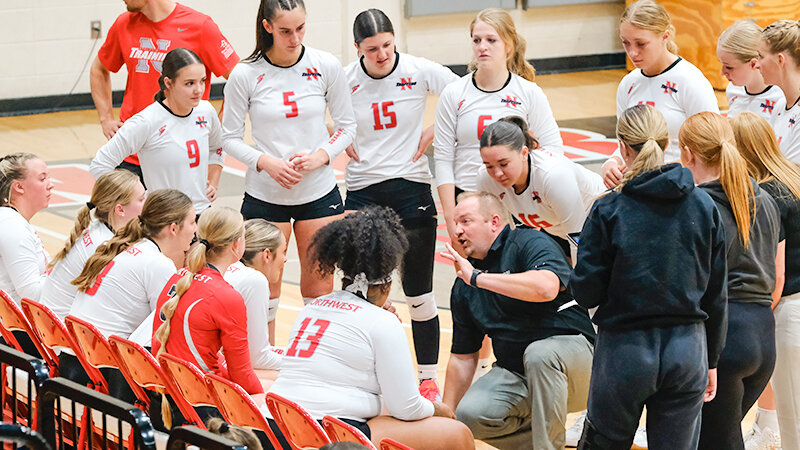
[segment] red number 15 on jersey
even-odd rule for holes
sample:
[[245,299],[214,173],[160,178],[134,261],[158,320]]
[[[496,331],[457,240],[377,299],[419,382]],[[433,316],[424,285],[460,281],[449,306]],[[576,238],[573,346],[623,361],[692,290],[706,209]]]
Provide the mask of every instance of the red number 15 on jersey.
[[305,340],[309,342],[308,348],[299,350],[298,347],[312,319],[311,318],[307,318],[302,321],[301,326],[295,338],[286,353],[286,355],[291,357],[295,356],[303,358],[311,357],[314,353],[322,337],[330,323],[328,320],[318,319],[311,325],[317,327],[317,332],[314,334],[309,334],[305,336]]

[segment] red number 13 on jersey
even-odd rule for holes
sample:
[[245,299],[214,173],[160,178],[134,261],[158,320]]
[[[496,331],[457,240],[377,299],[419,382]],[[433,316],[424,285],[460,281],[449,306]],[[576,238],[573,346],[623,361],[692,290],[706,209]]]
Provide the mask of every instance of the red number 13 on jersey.
[[330,323],[328,320],[318,319],[312,325],[317,327],[317,331],[314,335],[309,334],[304,339],[310,343],[307,349],[298,350],[298,346],[301,340],[302,340],[307,328],[311,322],[312,318],[307,318],[302,321],[301,326],[295,338],[286,353],[286,355],[291,357],[295,356],[303,358],[311,357],[315,351],[322,337]]

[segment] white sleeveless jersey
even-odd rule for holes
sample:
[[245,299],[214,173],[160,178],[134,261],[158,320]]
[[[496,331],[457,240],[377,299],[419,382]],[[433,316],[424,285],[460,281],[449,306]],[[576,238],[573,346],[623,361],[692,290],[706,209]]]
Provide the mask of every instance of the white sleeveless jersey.
[[23,297],[36,301],[40,300],[41,287],[44,281],[46,268],[49,261],[49,257],[35,229],[21,214],[11,207],[0,207],[0,228],[2,232],[2,238],[0,238],[0,288],[18,304]]
[[175,265],[169,258],[162,254],[157,245],[149,239],[142,239],[118,255],[100,272],[93,286],[83,292],[78,292],[73,303],[70,314],[94,324],[104,336],[117,335],[126,339],[141,324],[156,307],[158,297],[172,275],[177,272]]
[[94,254],[97,247],[113,237],[114,233],[107,225],[94,218],[74,244],[65,257],[57,262],[47,276],[42,287],[41,298],[41,303],[48,307],[62,320],[69,314],[73,302],[78,292],[77,286],[72,285],[71,282],[80,275],[89,257]]
[[800,164],[800,131],[798,128],[800,120],[800,101],[796,102],[791,108],[786,109],[786,101],[784,97],[776,106],[776,113],[773,119],[772,125],[779,143],[780,148],[783,154],[789,159]]
[[138,154],[146,187],[151,190],[170,188],[179,190],[190,197],[198,214],[211,204],[206,195],[209,164],[223,165],[221,126],[214,106],[207,101],[201,101],[188,116],[176,116],[161,103],[155,102],[137,114],[128,119],[112,138],[100,149],[90,165],[90,172],[96,178],[112,170],[129,155]]
[[[304,46],[300,60],[290,67],[281,67],[272,64],[262,57],[253,62],[240,62],[232,71],[224,89],[223,142],[225,151],[248,167],[245,183],[245,191],[257,199],[279,205],[298,205],[314,201],[329,193],[337,183],[330,163],[303,175],[302,180],[290,189],[283,188],[265,171],[256,171],[258,159],[262,153],[287,161],[296,153],[312,153],[322,149],[327,152],[331,161],[352,143],[356,130],[349,90],[342,66],[332,54]],[[256,147],[244,143],[245,119],[248,114],[253,125],[251,133]],[[330,137],[326,125],[326,107],[334,123],[335,133]]]
[[768,86],[764,91],[754,94],[749,93],[744,86],[735,86],[730,82],[726,88],[726,95],[729,107],[727,115],[729,118],[734,116],[743,111],[749,111],[760,115],[765,118],[768,122],[772,122],[775,116],[775,107],[784,96],[780,88],[776,86]]
[[268,338],[268,304],[270,293],[268,280],[261,272],[245,265],[240,261],[229,266],[224,275],[224,280],[230,284],[243,297],[247,312],[247,334],[251,363],[255,369],[267,369],[276,370],[280,369],[281,355],[272,350]]
[[550,234],[566,239],[568,233],[580,232],[594,200],[606,190],[601,177],[597,174],[561,155],[555,155],[539,150],[530,151],[530,180],[527,188],[520,194],[516,194],[513,187],[505,188],[493,180],[484,166],[480,169],[478,177],[478,189],[497,195],[512,214],[516,220],[525,225],[546,230]]
[[361,60],[351,63],[345,70],[351,93],[354,112],[357,124],[357,134],[353,145],[361,162],[350,159],[345,177],[348,190],[357,190],[389,179],[402,178],[412,181],[427,183],[431,178],[427,157],[423,156],[415,162],[411,160],[417,150],[422,131],[426,101],[429,94],[439,94],[445,86],[459,78],[448,68],[423,58],[396,52],[396,62],[392,72],[381,78],[374,78],[367,74]]
[[434,144],[434,151],[437,185],[452,184],[466,191],[475,191],[478,170],[482,164],[479,151],[481,134],[486,127],[499,119],[509,116],[519,116],[526,120],[530,129],[538,139],[543,149],[559,154],[563,153],[561,136],[546,96],[539,86],[514,74],[510,74],[509,80],[500,90],[493,92],[481,91],[475,83],[471,72],[445,88],[440,97],[436,112]]
[[279,376],[269,390],[300,404],[317,420],[328,414],[337,417],[364,421],[381,414],[382,402],[392,416],[401,420],[419,420],[433,415],[433,404],[419,394],[407,339],[401,323],[392,313],[378,307],[347,291],[336,291],[313,300],[302,309],[293,326]]
[[[616,100],[618,118],[627,108],[645,103],[655,107],[663,114],[669,129],[670,144],[665,153],[665,162],[672,162],[680,159],[680,151],[678,143],[678,134],[681,126],[688,117],[703,111],[719,112],[718,103],[712,86],[699,69],[684,59],[678,58],[673,64],[658,75],[645,76],[640,69],[635,69],[624,77],[618,86]],[[621,158],[618,149],[614,155]]]

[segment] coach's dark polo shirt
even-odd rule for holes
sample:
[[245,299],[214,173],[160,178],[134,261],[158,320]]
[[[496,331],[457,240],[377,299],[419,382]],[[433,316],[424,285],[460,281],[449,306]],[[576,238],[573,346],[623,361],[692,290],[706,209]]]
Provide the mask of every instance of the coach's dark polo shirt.
[[[579,306],[573,306],[558,312],[558,308],[572,300],[568,290],[562,290],[553,301],[541,303],[527,302],[500,295],[484,289],[471,287],[457,278],[451,293],[451,303],[453,323],[453,336],[451,352],[455,354],[468,354],[476,352],[480,349],[484,335],[491,337],[498,366],[524,375],[523,355],[526,348],[531,342],[557,335],[572,335],[583,334],[593,344],[595,334],[586,310]],[[541,231],[530,229],[511,229],[507,225],[493,243],[486,257],[481,260],[469,258],[474,267],[492,273],[519,273],[531,270],[548,270],[556,274],[563,286],[567,285],[572,270],[563,252],[554,241]]]

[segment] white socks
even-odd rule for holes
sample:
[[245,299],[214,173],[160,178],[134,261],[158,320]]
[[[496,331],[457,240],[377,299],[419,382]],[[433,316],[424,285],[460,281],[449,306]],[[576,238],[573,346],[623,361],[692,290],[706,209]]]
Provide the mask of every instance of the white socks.
[[779,433],[779,426],[777,418],[777,414],[775,410],[764,409],[758,406],[755,423],[762,429],[769,428],[774,432]]
[[417,372],[418,378],[421,381],[427,379],[436,379],[438,370],[438,364],[418,364]]

